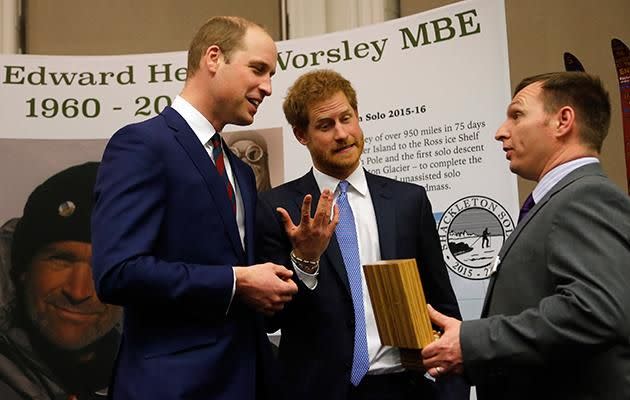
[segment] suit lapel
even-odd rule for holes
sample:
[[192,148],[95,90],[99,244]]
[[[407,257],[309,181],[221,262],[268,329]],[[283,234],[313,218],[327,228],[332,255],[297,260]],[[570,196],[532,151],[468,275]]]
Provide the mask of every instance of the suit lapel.
[[366,178],[376,217],[380,247],[381,260],[396,259],[396,222],[395,207],[393,207],[391,202],[392,196],[386,189],[387,181],[382,179],[378,179],[378,177],[366,171],[365,172]]
[[251,176],[247,170],[249,166],[235,156],[229,149],[225,142],[223,142],[224,153],[228,159],[243,203],[245,227],[244,243],[246,252],[247,264],[249,265],[254,263],[254,240],[255,206],[257,195],[255,188],[255,181],[253,187],[249,177]]
[[[321,257],[329,264],[343,284],[350,297],[350,288],[346,270],[336,236],[334,232],[327,248]],[[313,215],[321,194],[311,169],[311,171],[297,181],[296,188],[300,195],[295,196],[297,208],[297,215],[292,215],[293,221],[299,221],[300,217],[302,201],[306,194],[311,194],[313,197],[311,215]]]
[[563,178],[546,193],[544,197],[537,202],[524,219],[517,226],[513,233],[509,236],[499,253],[499,256],[502,260],[524,228],[526,226],[532,221],[535,216],[548,202],[554,195],[562,190],[567,186],[577,180],[585,176],[592,175],[604,175],[598,163],[594,163],[583,166],[573,171]]
[[175,110],[170,107],[166,107],[162,113],[167,123],[174,131],[175,138],[186,152],[205,182],[209,192],[216,206],[215,212],[219,215],[222,220],[236,254],[242,257],[243,253],[240,237],[230,202],[226,194],[225,184],[204,147],[187,123]]
[[[580,167],[573,171],[563,178],[555,185],[551,188],[547,194],[538,202],[534,206],[528,213],[526,217],[518,224],[510,236],[509,236],[499,252],[498,256],[500,260],[504,260],[513,244],[514,244],[522,231],[533,219],[538,212],[553,198],[553,196],[575,181],[583,177],[591,175],[604,175],[599,163],[593,163]],[[496,279],[500,271],[500,264],[497,270],[492,276],[490,280],[482,309],[482,316],[486,315],[487,310]]]

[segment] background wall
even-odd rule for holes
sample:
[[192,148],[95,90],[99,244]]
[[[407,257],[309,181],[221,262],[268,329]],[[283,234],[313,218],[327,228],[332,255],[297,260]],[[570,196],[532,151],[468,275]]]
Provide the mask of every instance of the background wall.
[[[602,164],[607,173],[623,190],[627,191],[623,131],[617,75],[611,49],[611,39],[616,38],[622,40],[626,45],[630,45],[630,0],[602,0],[597,2],[590,0],[505,0],[511,81],[513,89],[525,77],[540,73],[564,70],[563,52],[570,52],[580,60],[586,71],[599,75],[610,92],[613,112],[610,131],[602,150]],[[452,0],[400,0],[401,17],[457,2]],[[530,193],[535,183],[519,179],[519,193],[522,201]]]
[[211,16],[222,15],[239,15],[257,22],[265,27],[275,40],[280,40],[280,0],[184,0],[89,0],[22,0],[24,5],[25,53],[55,55],[103,55],[179,51],[186,50],[190,40],[200,25]]
[[[240,15],[263,24],[277,41],[281,39],[281,0],[188,0],[184,2],[176,0],[119,0],[97,1],[67,0],[24,0],[25,52],[33,54],[74,54],[81,55],[142,53],[185,50],[190,39],[200,24],[212,15]],[[567,51],[576,56],[588,71],[600,75],[611,93],[613,116],[610,133],[604,145],[602,157],[603,165],[608,174],[623,190],[627,190],[624,149],[617,78],[610,45],[611,38],[618,38],[630,45],[630,0],[604,0],[596,2],[589,0],[505,0],[512,88],[524,77],[539,73],[564,69],[563,53]],[[400,15],[405,16],[457,2],[452,0],[400,0]],[[524,199],[534,186],[533,182],[519,180],[520,198]]]

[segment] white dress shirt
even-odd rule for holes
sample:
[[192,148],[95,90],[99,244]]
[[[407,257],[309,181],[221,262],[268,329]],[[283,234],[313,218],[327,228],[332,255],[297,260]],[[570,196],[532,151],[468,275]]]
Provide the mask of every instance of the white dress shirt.
[[[361,266],[381,260],[378,230],[374,208],[363,168],[359,167],[345,180],[349,182],[347,194],[348,200],[353,212],[357,234]],[[398,349],[390,346],[382,346],[375,319],[374,312],[370,299],[363,269],[361,269],[363,298],[365,315],[368,349],[370,364],[368,374],[380,374],[398,372],[403,370]],[[340,180],[325,174],[313,167],[313,173],[321,193],[326,188],[334,191],[334,202],[335,204],[340,193],[337,187]],[[313,274],[308,274],[295,267],[299,279],[311,290],[315,290],[317,285],[317,275],[319,271]]]
[[593,157],[582,157],[557,166],[545,174],[533,190],[532,195],[534,202],[537,203],[548,193],[550,189],[554,186],[563,178],[576,169],[588,164],[600,162],[597,158]]

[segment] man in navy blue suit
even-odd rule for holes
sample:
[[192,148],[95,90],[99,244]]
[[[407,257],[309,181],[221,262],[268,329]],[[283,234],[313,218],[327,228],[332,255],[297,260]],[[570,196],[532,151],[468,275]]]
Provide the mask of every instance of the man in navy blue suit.
[[[402,368],[399,351],[395,348],[381,345],[364,279],[360,270],[360,265],[380,260],[416,258],[428,302],[448,315],[461,319],[457,303],[444,263],[430,203],[423,187],[371,174],[359,166],[364,143],[363,133],[359,125],[356,94],[349,81],[334,71],[320,70],[302,75],[289,90],[283,105],[285,115],[298,141],[309,149],[314,168],[304,176],[260,195],[257,214],[257,257],[282,264],[295,270],[294,279],[300,291],[283,311],[268,320],[270,332],[282,328],[279,356],[282,366],[286,399],[345,400],[468,399],[469,389],[460,378],[431,381],[419,373]],[[311,219],[310,204],[317,204],[315,215]]]
[[124,306],[124,328],[110,392],[114,399],[269,399],[265,364],[272,354],[263,328],[262,313],[270,315],[280,310],[297,290],[291,271],[280,265],[269,263],[254,265],[254,219],[256,200],[255,178],[251,168],[233,155],[218,134],[226,124],[250,125],[261,102],[271,94],[271,78],[275,71],[277,50],[273,40],[260,26],[239,17],[214,17],[207,21],[192,40],[188,55],[188,75],[183,91],[160,115],[144,122],[125,126],[112,137],[104,153],[95,188],[96,201],[92,219],[94,279],[98,293],[103,301]]

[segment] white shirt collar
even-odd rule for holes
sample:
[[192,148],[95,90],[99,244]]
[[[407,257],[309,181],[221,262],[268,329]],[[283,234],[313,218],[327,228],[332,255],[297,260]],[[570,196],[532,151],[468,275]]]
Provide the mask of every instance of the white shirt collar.
[[596,157],[582,157],[557,166],[544,175],[536,186],[532,193],[533,200],[537,203],[563,178],[576,169],[585,165],[600,162]]
[[216,129],[211,124],[198,110],[182,97],[178,95],[174,100],[171,106],[174,109],[181,115],[191,128],[202,144],[205,145],[209,142],[210,138],[216,133]]
[[[368,194],[368,187],[364,169],[359,166],[352,173],[352,174],[345,179],[360,195],[364,197]],[[320,194],[325,188],[328,188],[334,192],[339,184],[340,180],[325,174],[313,166],[313,174],[320,190]]]

